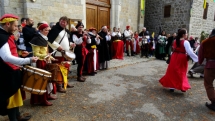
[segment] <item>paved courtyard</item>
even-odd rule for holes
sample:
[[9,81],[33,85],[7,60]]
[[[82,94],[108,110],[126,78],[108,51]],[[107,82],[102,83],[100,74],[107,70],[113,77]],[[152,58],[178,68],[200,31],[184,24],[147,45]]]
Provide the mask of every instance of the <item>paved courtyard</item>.
[[[181,121],[210,121],[214,120],[215,113],[207,109],[204,105],[206,101],[208,101],[203,84],[203,79],[199,78],[199,75],[194,75],[195,77],[189,79],[192,89],[183,94],[181,91],[176,91],[172,93],[162,87],[158,81],[165,73],[167,65],[164,61],[156,60],[153,58],[148,59],[137,56],[135,57],[127,57],[123,60],[112,60],[110,69],[103,71],[99,71],[96,76],[89,76],[86,82],[82,83],[78,82],[73,78],[76,74],[74,72],[76,66],[72,66],[72,73],[69,83],[75,86],[74,88],[68,89],[66,94],[57,93],[58,100],[51,101],[54,105],[49,107],[35,106],[30,106],[29,93],[27,100],[24,101],[24,106],[20,108],[21,112],[33,114],[31,121]],[[8,121],[7,117],[0,117],[0,121]],[[193,65],[190,62],[189,66]]]

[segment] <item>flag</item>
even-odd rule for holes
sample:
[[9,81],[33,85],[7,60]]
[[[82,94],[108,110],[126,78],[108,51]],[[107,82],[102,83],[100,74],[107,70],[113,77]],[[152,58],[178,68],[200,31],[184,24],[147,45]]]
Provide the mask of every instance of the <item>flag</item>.
[[144,16],[145,6],[145,0],[141,0],[141,16]]
[[154,38],[155,33],[153,32],[151,36]]
[[207,0],[204,0],[203,7],[205,10],[206,6]]

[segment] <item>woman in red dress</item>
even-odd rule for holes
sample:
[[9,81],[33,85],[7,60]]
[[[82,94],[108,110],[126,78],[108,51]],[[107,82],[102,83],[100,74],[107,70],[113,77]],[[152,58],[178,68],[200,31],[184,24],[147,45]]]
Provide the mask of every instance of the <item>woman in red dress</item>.
[[169,88],[171,92],[174,92],[174,89],[177,89],[182,91],[183,92],[191,88],[186,75],[187,74],[188,64],[188,55],[196,62],[198,61],[198,57],[194,53],[191,48],[189,42],[186,40],[185,40],[187,37],[187,30],[185,29],[181,29],[180,31],[179,29],[178,35],[176,39],[173,44],[173,53],[172,53],[170,62],[168,67],[166,73],[159,81],[164,87]]

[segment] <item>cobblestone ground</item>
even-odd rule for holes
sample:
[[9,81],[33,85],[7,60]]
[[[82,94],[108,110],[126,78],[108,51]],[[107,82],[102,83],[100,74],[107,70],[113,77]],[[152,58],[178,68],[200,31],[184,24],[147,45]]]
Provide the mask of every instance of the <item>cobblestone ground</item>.
[[[173,121],[171,120],[180,121],[205,121],[214,120],[215,113],[207,109],[204,105],[206,101],[208,101],[203,84],[203,79],[199,78],[199,74],[194,77],[189,79],[192,89],[184,93],[178,91],[171,93],[157,82],[165,73],[167,65],[164,61],[156,60],[153,58],[146,59],[137,57],[127,57],[123,60],[112,60],[110,69],[105,71],[99,71],[96,76],[89,76],[86,82],[82,83],[78,82],[73,78],[76,74],[72,73],[69,83],[74,85],[75,87],[71,89],[67,89],[67,93],[63,94],[57,93],[58,100],[51,101],[54,105],[49,107],[35,106],[31,106],[29,102],[29,93],[28,95],[28,99],[24,101],[24,106],[20,108],[21,112],[33,114],[31,121]],[[0,121],[8,121],[7,117],[0,117]],[[72,72],[74,72],[76,66],[72,66]],[[189,66],[192,65],[190,61]]]

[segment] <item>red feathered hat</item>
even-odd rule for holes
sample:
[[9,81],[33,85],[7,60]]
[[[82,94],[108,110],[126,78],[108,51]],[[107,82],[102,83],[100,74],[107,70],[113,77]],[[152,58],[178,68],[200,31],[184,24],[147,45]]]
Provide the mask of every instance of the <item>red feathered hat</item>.
[[126,29],[130,28],[130,26],[126,26]]
[[0,19],[0,23],[12,22],[13,21],[18,20],[19,17],[12,14],[4,14]]
[[97,31],[97,29],[92,27],[88,30],[92,32],[93,30]]

